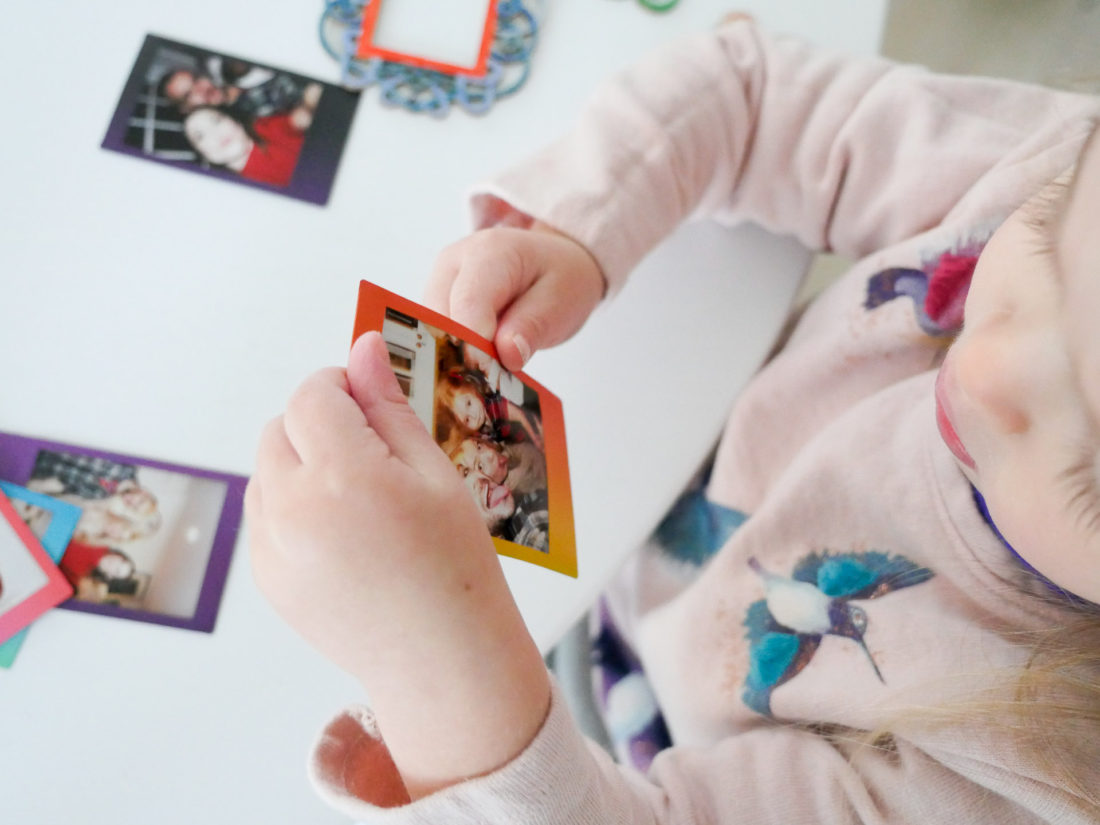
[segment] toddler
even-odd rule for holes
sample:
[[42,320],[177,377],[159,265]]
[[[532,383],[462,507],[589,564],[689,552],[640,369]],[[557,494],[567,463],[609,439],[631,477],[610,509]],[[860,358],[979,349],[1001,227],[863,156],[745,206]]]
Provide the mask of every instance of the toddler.
[[861,261],[808,308],[784,347],[744,391],[688,509],[713,515],[689,543],[666,523],[618,576],[593,614],[599,693],[622,759],[614,761],[578,733],[515,607],[484,527],[451,464],[409,409],[389,369],[384,343],[372,332],[355,343],[347,366],[310,377],[263,434],[247,502],[256,582],[293,627],[365,686],[373,707],[347,709],[329,724],[314,751],[310,773],[322,797],[357,822],[468,823],[1094,823],[1100,819],[1100,504],[1096,483],[1100,422],[1100,234],[1092,227],[1100,213],[1100,100],[1006,82],[936,76],[916,68],[834,55],[738,21],[667,49],[602,88],[573,132],[483,188],[473,201],[479,231],[442,253],[429,290],[430,303],[494,341],[506,369],[517,371],[533,352],[568,338],[652,246],[689,215],[756,223]]
[[503,443],[516,443],[529,440],[541,448],[542,444],[539,430],[522,408],[506,398],[498,391],[492,389],[486,378],[480,371],[456,368],[449,371],[437,382],[435,395],[437,406],[446,412],[458,426],[463,436],[478,435]]

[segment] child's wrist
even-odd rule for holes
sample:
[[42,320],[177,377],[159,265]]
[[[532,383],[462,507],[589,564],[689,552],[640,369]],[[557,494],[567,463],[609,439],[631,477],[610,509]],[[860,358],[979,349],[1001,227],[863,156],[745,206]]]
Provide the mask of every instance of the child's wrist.
[[507,764],[529,746],[544,722],[550,700],[550,680],[540,655],[520,621],[518,630],[509,635],[495,632],[467,645],[453,645],[450,651],[437,646],[430,658],[415,665],[417,675],[367,685],[372,705],[388,749],[412,799],[416,799],[475,776],[487,774]]
[[454,598],[432,598],[433,605],[421,604],[416,616],[394,616],[385,638],[363,639],[363,662],[355,674],[365,689],[394,762],[414,799],[461,781],[499,768],[520,753],[537,734],[549,706],[550,684],[543,660],[521,617],[495,557],[471,590],[454,594]]

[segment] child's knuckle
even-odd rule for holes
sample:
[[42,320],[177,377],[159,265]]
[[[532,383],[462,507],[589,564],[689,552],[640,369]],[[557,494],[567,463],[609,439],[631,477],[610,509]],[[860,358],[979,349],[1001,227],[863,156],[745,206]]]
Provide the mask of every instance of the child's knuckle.
[[311,381],[299,387],[288,401],[284,416],[286,421],[292,428],[301,430],[299,425],[316,420],[321,413],[321,395],[316,384]]

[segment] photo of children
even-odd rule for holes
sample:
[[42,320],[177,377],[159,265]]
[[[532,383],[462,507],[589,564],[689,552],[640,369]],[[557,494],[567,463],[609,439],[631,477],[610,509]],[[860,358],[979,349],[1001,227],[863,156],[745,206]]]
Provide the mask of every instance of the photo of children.
[[492,535],[546,554],[549,550],[549,521],[545,446],[538,395],[487,353],[443,330],[388,306],[381,331],[390,353],[391,364],[410,403],[462,476]]
[[[238,476],[0,433],[0,478],[23,485],[29,492],[78,509],[79,514],[57,566],[76,592],[63,608],[208,632],[213,630],[238,529],[246,478]],[[20,514],[32,529],[42,514],[34,507],[22,507]]]
[[408,403],[465,484],[499,554],[573,577],[577,577],[577,550],[562,400],[524,372],[511,373],[503,367],[490,341],[441,314],[369,282],[360,281],[352,341],[369,332],[378,332],[387,349],[391,368]]
[[358,97],[335,87],[288,72],[192,46],[149,36],[136,62],[103,147],[244,183],[256,184],[322,204],[326,199]]
[[59,566],[76,591],[75,600],[186,617],[192,614],[201,589],[212,538],[226,493],[224,483],[96,457],[41,449],[26,487],[81,507],[82,515]]

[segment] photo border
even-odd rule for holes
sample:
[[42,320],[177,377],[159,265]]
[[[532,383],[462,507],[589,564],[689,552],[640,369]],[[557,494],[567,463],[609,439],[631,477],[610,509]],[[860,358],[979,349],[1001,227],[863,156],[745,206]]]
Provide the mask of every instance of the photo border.
[[[0,479],[0,492],[10,500],[19,501],[47,510],[52,514],[49,525],[39,542],[55,566],[59,563],[70,541],[83,512],[81,507]],[[11,668],[29,632],[29,625],[0,644],[0,668]]]
[[[495,536],[493,541],[499,554],[553,570],[574,578],[578,576],[574,516],[569,474],[563,413],[560,399],[523,372],[515,372],[515,376],[536,393],[539,400],[546,454],[549,552],[545,553]],[[396,310],[435,327],[477,347],[499,361],[499,356],[492,342],[473,331],[434,311],[363,279],[360,283],[352,344],[364,333],[372,330],[381,332],[387,307]]]
[[0,638],[4,641],[14,637],[41,615],[72,595],[73,589],[26,524],[21,519],[6,495],[0,495],[0,514],[8,523],[33,560],[46,576],[47,580],[43,586],[8,610],[0,614]]
[[112,461],[226,483],[226,492],[194,612],[190,617],[182,617],[131,608],[98,604],[72,599],[59,606],[70,610],[204,632],[213,632],[241,523],[246,477],[83,447],[71,444],[0,432],[0,478],[23,485],[29,480],[39,451],[46,450],[103,458]]
[[447,74],[482,77],[486,74],[497,21],[497,10],[498,0],[489,0],[485,23],[476,63],[472,66],[460,66],[374,46],[371,41],[375,31],[383,0],[372,0],[365,8],[361,30],[355,57],[361,59],[376,57],[387,60]]
[[76,505],[5,480],[0,480],[0,491],[11,500],[20,501],[51,512],[51,519],[46,531],[39,540],[43,547],[51,557],[57,563],[70,541],[83,514],[82,508]]
[[[328,202],[359,101],[359,94],[324,81],[247,58],[188,43],[173,40],[153,34],[147,34],[136,57],[101,145],[105,149],[147,161],[323,206]],[[307,83],[321,83],[323,90],[311,125],[308,130],[290,183],[284,188],[242,177],[238,174],[216,169],[205,169],[193,162],[152,157],[124,142],[127,125],[135,102],[145,83],[145,71],[160,49],[166,47],[237,60],[285,74]]]

